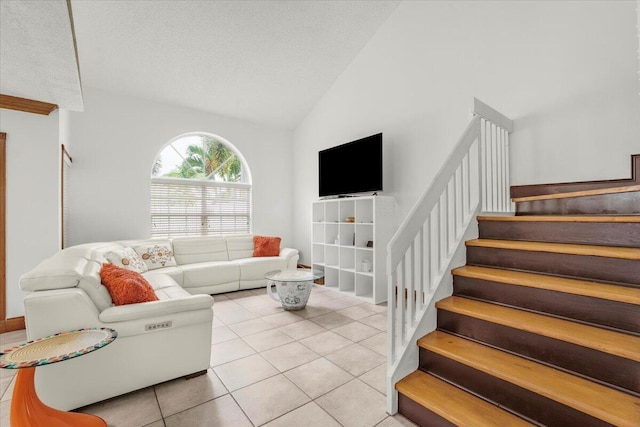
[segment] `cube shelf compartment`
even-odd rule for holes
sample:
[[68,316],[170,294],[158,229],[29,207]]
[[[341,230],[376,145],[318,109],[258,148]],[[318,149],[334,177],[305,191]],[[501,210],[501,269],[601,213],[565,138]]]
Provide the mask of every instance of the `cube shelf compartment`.
[[[346,293],[371,303],[377,304],[387,300],[386,247],[393,234],[395,203],[394,198],[381,196],[366,196],[340,199],[320,200],[312,203],[312,267],[325,272],[325,286],[330,289]],[[362,270],[365,259],[369,261],[371,271]],[[368,246],[370,242],[374,243],[372,247]]]

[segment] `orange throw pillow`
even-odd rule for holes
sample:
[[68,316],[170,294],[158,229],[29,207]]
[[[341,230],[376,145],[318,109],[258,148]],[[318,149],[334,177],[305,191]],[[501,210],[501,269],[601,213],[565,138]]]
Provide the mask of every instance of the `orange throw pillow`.
[[149,283],[140,273],[118,267],[112,264],[103,264],[100,274],[102,284],[106,287],[110,294],[114,303],[116,306],[130,304],[153,301],[159,300],[152,287]]
[[281,238],[277,237],[253,236],[254,244],[254,248],[253,257],[259,257],[278,256],[280,252],[280,246]]

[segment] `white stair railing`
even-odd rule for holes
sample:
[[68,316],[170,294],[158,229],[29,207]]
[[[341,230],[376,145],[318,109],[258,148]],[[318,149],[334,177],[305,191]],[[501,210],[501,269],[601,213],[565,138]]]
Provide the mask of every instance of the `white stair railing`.
[[417,339],[435,329],[435,302],[452,294],[451,268],[465,263],[464,241],[477,236],[477,224],[474,217],[480,212],[513,212],[509,194],[509,162],[508,135],[513,129],[512,121],[480,101],[474,98],[474,116],[451,154],[430,185],[422,195],[387,246],[388,305],[387,360],[387,410],[391,415],[397,412],[398,397],[393,385],[418,367]]

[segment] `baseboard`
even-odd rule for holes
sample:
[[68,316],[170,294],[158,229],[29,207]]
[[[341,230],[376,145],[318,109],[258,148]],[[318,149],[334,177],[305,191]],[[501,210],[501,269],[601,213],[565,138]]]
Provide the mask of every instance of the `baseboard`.
[[10,332],[25,329],[25,320],[23,315],[19,317],[11,318],[3,320],[0,320],[0,333]]

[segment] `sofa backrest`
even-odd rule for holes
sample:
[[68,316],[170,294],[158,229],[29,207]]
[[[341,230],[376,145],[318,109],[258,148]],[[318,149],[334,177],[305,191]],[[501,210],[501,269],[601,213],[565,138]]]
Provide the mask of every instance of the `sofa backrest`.
[[244,236],[230,236],[226,238],[229,260],[233,260],[241,258],[252,258],[254,249],[253,235],[246,235]]
[[91,255],[96,246],[92,244],[66,249],[43,261],[32,270],[20,277],[20,286],[22,290],[29,292],[78,287],[84,290],[100,311],[112,305],[112,300],[108,291],[101,283],[99,274],[102,265],[101,261],[93,259]]
[[85,291],[100,311],[112,306],[113,302],[110,294],[105,286],[101,282],[100,273],[102,266],[102,262],[94,260],[88,261],[88,263],[83,274],[78,283],[77,287]]
[[196,237],[194,238],[176,238],[172,240],[174,256],[178,265],[190,264],[195,263],[214,261],[229,261],[226,239],[222,237]]

